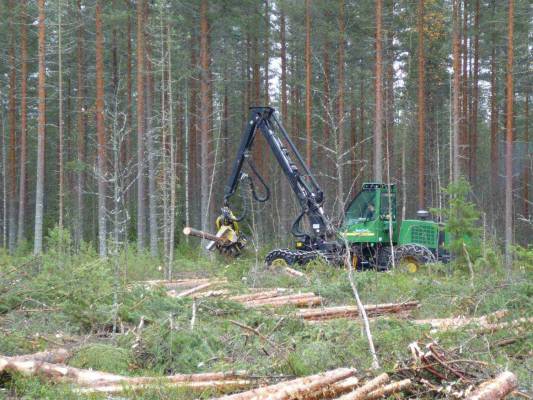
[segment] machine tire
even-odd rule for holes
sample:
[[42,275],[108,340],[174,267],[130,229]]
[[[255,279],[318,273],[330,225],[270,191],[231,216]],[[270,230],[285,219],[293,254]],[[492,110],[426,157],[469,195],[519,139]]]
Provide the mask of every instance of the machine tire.
[[265,264],[269,267],[277,267],[290,266],[295,264],[297,260],[297,254],[293,251],[289,249],[277,249],[268,253],[265,259]]
[[[417,244],[408,244],[399,246],[394,249],[394,260],[397,269],[411,273],[415,273],[419,271],[421,267],[426,264],[436,262],[436,259],[434,255],[427,247]],[[392,257],[391,255],[388,267],[392,270]]]

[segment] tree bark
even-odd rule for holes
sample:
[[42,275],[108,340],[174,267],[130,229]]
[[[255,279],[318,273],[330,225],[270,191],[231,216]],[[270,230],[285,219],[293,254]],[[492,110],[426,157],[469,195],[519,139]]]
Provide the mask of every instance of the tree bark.
[[345,103],[344,94],[344,77],[345,69],[344,65],[345,59],[345,36],[344,7],[345,7],[344,0],[339,0],[339,17],[338,21],[339,27],[339,39],[338,62],[338,95],[337,122],[338,126],[337,135],[337,179],[338,179],[337,200],[339,203],[339,215],[343,214],[344,208],[344,162],[343,158],[344,150],[344,116],[345,110],[344,101]]
[[[155,133],[152,125],[154,88],[154,82],[152,56],[152,46],[150,36],[145,32],[144,44],[146,57],[145,64],[145,111],[146,143],[146,150],[148,162],[148,210],[149,232],[150,252],[153,257],[158,257],[158,233],[157,210],[156,170],[156,150],[154,140]],[[150,23],[149,16],[149,4],[145,3],[146,10],[144,14],[145,21],[144,25],[148,27]]]
[[95,12],[96,40],[96,119],[97,141],[97,175],[98,197],[98,229],[99,251],[100,257],[105,257],[107,253],[106,205],[106,139],[104,115],[105,110],[104,95],[105,97],[104,86],[104,55],[103,42],[104,42],[101,16],[102,10],[101,0],[97,0]]
[[495,400],[504,398],[515,389],[517,388],[518,384],[516,376],[513,373],[506,371],[497,376],[493,379],[485,382],[465,399],[470,400]]
[[[10,72],[9,73],[9,106],[8,117],[9,127],[8,162],[8,191],[6,194],[8,198],[8,248],[11,254],[15,251],[17,239],[17,228],[16,224],[17,220],[17,213],[16,186],[17,182],[16,159],[16,119],[17,115],[16,102],[16,86],[17,82],[16,73],[17,68],[15,54],[15,32],[13,28],[13,22],[8,23],[11,32],[10,36],[9,57]],[[10,9],[14,10],[17,5],[11,0],[8,2]]]
[[459,141],[460,131],[460,112],[459,108],[460,90],[460,54],[459,31],[459,18],[460,0],[453,0],[453,13],[452,46],[453,70],[452,115],[452,139],[453,143],[452,150],[453,180],[457,182],[461,174],[460,163]]
[[305,68],[306,74],[305,83],[306,93],[306,107],[305,111],[306,119],[306,162],[308,167],[311,167],[312,151],[312,142],[313,138],[312,133],[312,123],[311,119],[312,115],[312,95],[311,91],[312,73],[312,65],[311,60],[312,56],[311,49],[311,13],[310,6],[311,0],[305,0],[305,29],[306,33],[305,48]]
[[210,219],[209,206],[209,177],[210,173],[209,162],[209,147],[210,135],[209,112],[211,108],[209,105],[209,88],[210,84],[209,79],[209,74],[210,63],[208,51],[208,0],[201,0],[200,9],[200,102],[201,106],[200,115],[200,160],[201,212],[201,224],[202,230],[206,230]]
[[[524,166],[523,173],[523,213],[525,218],[529,219],[529,200],[530,168],[527,161]],[[528,147],[529,145],[529,87],[526,87],[525,100],[525,104],[524,117],[525,121],[524,136],[524,142]]]
[[375,81],[376,105],[375,117],[374,134],[374,156],[373,169],[375,181],[382,182],[383,178],[382,175],[383,147],[382,140],[383,142],[383,95],[382,90],[383,86],[382,67],[383,60],[382,53],[382,0],[376,0],[375,6],[376,8],[376,47]]
[[26,185],[27,143],[27,88],[28,68],[27,29],[27,0],[21,1],[20,18],[21,27],[20,32],[20,43],[21,81],[20,120],[20,153],[19,176],[19,202],[18,217],[17,244],[20,245],[24,239],[25,227],[26,195]]
[[424,0],[419,0],[418,5],[418,20],[417,24],[418,36],[418,205],[419,209],[424,209],[425,205],[425,121],[425,112],[426,106],[425,101],[425,56],[424,33]]
[[513,187],[513,104],[514,100],[513,79],[513,63],[514,49],[513,45],[514,27],[514,0],[509,0],[508,21],[507,71],[506,76],[506,87],[507,91],[506,106],[507,115],[506,122],[506,142],[505,165],[505,256],[506,266],[510,269],[512,262],[513,225],[512,193]]
[[84,175],[85,151],[85,134],[86,122],[85,87],[84,34],[84,21],[82,13],[82,7],[81,0],[77,0],[78,13],[77,45],[77,158],[78,164],[76,175],[76,219],[74,233],[75,240],[78,246],[84,237],[84,198],[83,194],[85,173]]
[[[497,74],[496,57],[496,22],[494,22],[491,27],[492,31],[491,38],[491,50],[490,73],[491,86],[490,105],[490,146],[491,192],[492,203],[496,203],[497,193],[498,165],[498,140],[497,136],[498,132],[498,118],[497,95],[497,85],[496,78]],[[496,0],[492,0],[492,17],[493,21],[496,21],[495,17],[496,11]]]
[[270,102],[269,93],[269,87],[270,77],[269,73],[270,55],[270,23],[269,0],[265,0],[265,11],[264,15],[265,27],[265,35],[264,39],[265,41],[264,80],[264,105],[268,107]]
[[461,156],[460,161],[462,164],[462,171],[465,176],[468,176],[470,155],[469,141],[470,134],[469,129],[468,106],[469,101],[468,90],[469,81],[468,76],[468,62],[469,58],[468,37],[468,0],[463,0],[463,23],[462,34],[463,32],[462,41],[462,81],[461,79],[462,87],[462,107],[461,122],[462,128],[461,135],[460,152]]
[[45,81],[46,77],[45,66],[45,55],[46,51],[45,46],[45,0],[38,0],[38,7],[39,13],[38,22],[39,26],[38,43],[38,62],[39,66],[38,81],[38,135],[37,154],[36,177],[36,204],[35,221],[34,244],[34,254],[39,255],[42,251],[43,229],[44,193],[45,152],[45,124],[46,102]]
[[474,23],[474,54],[473,77],[472,102],[471,118],[470,159],[471,171],[470,178],[473,183],[477,180],[477,162],[478,128],[479,91],[479,45],[480,29],[479,25],[480,11],[480,0],[476,0]]
[[61,0],[58,0],[57,6],[58,18],[58,116],[59,154],[58,158],[59,164],[59,178],[58,176],[59,185],[58,214],[59,212],[58,225],[62,230],[64,221],[64,134],[63,111],[63,82],[62,50],[62,20],[61,16],[62,12],[62,7]]
[[137,246],[139,251],[144,250],[145,240],[145,226],[144,175],[144,56],[144,34],[143,30],[144,22],[144,0],[138,0],[137,3]]

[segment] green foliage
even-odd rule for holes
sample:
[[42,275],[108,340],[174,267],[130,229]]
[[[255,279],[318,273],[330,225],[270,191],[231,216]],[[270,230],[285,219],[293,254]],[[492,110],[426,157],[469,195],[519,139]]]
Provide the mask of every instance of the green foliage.
[[447,235],[450,235],[450,239],[447,243],[447,247],[458,260],[460,262],[464,262],[466,258],[465,248],[472,260],[476,258],[480,255],[481,230],[478,226],[480,215],[475,204],[468,199],[471,189],[470,184],[463,176],[456,182],[452,182],[444,191],[448,198],[448,208],[442,209],[434,209],[433,211],[443,216],[446,224],[445,229]]
[[112,373],[123,374],[127,374],[131,363],[132,363],[132,355],[130,350],[106,344],[92,344],[79,349],[69,361],[69,365],[80,368],[88,368]]

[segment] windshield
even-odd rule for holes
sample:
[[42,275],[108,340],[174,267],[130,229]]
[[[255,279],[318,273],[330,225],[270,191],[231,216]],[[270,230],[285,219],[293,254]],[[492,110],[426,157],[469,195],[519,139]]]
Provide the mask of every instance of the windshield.
[[349,207],[346,213],[346,218],[347,222],[353,222],[361,219],[368,220],[372,220],[376,218],[375,190],[371,189],[369,190],[364,190],[357,195],[352,202]]

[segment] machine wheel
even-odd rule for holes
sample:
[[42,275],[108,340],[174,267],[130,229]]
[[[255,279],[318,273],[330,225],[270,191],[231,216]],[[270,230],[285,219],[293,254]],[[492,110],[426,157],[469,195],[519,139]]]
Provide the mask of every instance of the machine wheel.
[[[419,271],[422,265],[435,262],[437,261],[434,255],[427,247],[417,244],[408,244],[399,246],[394,249],[394,259],[396,267],[401,271],[412,273],[415,273]],[[388,267],[392,269],[392,257],[391,255]]]
[[287,249],[277,249],[268,253],[265,259],[265,263],[267,266],[278,267],[284,267],[292,265],[296,263],[297,256],[293,250]]
[[329,263],[329,260],[326,255],[318,251],[308,251],[284,249],[277,249],[268,253],[265,259],[265,263],[267,266],[280,267],[284,267],[298,264],[299,265],[304,265],[315,259],[321,259],[327,263]]

